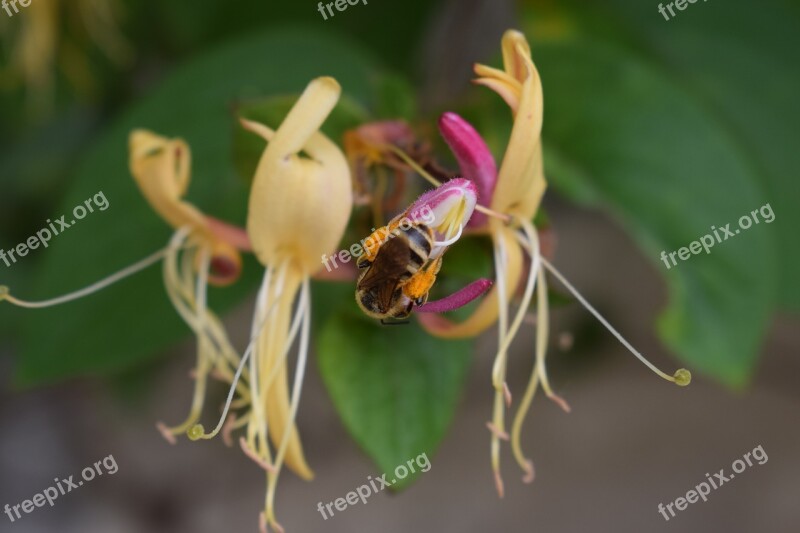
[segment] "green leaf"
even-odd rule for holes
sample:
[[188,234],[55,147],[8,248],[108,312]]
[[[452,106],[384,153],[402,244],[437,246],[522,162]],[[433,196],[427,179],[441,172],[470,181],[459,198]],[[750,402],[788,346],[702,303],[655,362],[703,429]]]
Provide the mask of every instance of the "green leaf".
[[[316,340],[320,371],[336,408],[349,432],[392,482],[395,468],[424,453],[431,459],[454,415],[470,361],[470,342],[435,339],[422,330],[413,319],[408,325],[383,326],[364,317],[352,302],[345,310],[329,316]],[[397,482],[393,489],[402,489],[413,481],[418,473]]]
[[416,96],[413,87],[405,77],[390,73],[376,79],[376,114],[379,119],[403,119],[410,122],[416,119],[418,110]]
[[796,228],[800,226],[800,212],[797,208],[798,189],[794,172],[800,165],[800,152],[794,147],[800,115],[797,96],[800,92],[800,72],[797,68],[800,45],[800,11],[797,6],[778,0],[764,0],[756,6],[746,2],[696,4],[676,13],[676,17],[668,22],[649,3],[613,0],[596,4],[596,10],[586,10],[583,2],[575,4],[574,13],[581,14],[582,28],[591,33],[605,27],[614,31],[605,32],[687,91],[704,109],[707,115],[717,118],[728,134],[739,142],[741,152],[749,159],[759,183],[776,215],[777,223],[769,229],[776,234],[782,259],[778,264],[779,304],[788,309],[800,312],[800,247],[796,246]]
[[[544,130],[546,172],[554,188],[580,201],[611,210],[636,239],[669,285],[670,301],[658,324],[662,338],[692,370],[704,372],[732,385],[743,385],[752,371],[769,318],[775,290],[774,277],[777,266],[774,225],[762,223],[712,248],[710,254],[693,255],[669,269],[660,260],[661,251],[673,252],[710,233],[712,227],[733,223],[768,202],[743,146],[690,90],[636,55],[597,38],[580,37],[572,33],[562,39],[532,42],[533,55],[543,79],[546,115]],[[635,289],[620,287],[623,292]]]
[[[204,212],[239,225],[245,224],[248,187],[236,177],[231,160],[235,105],[265,95],[298,93],[314,76],[331,75],[338,79],[347,95],[364,102],[376,65],[366,53],[333,37],[308,32],[276,31],[247,37],[217,49],[176,70],[167,80],[117,121],[89,153],[78,169],[70,191],[52,218],[71,213],[72,208],[102,190],[111,205],[106,211],[94,213],[51,241],[44,264],[31,286],[12,286],[12,294],[25,299],[49,298],[86,286],[165,246],[171,231],[150,208],[137,189],[128,171],[127,138],[131,129],[145,127],[165,135],[184,137],[192,147],[193,177],[187,198]],[[19,384],[30,385],[72,376],[118,371],[147,359],[189,333],[168,302],[157,267],[79,301],[43,310],[14,310],[24,316],[21,353],[15,375]],[[231,288],[211,290],[210,306],[221,313],[243,299],[254,287],[264,269],[251,259],[245,262],[243,279]]]

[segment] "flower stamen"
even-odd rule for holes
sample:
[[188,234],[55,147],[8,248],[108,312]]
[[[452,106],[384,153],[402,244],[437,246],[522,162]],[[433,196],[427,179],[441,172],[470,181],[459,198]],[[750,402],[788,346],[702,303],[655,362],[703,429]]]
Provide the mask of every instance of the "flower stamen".
[[649,361],[638,351],[593,307],[588,302],[566,279],[559,271],[544,258],[542,257],[542,262],[546,269],[550,271],[553,276],[557,278],[562,285],[569,290],[576,299],[605,327],[634,355],[650,369],[665,380],[673,382],[680,386],[687,386],[691,380],[691,373],[686,369],[680,368],[671,376],[662,371]]
[[160,261],[168,252],[170,248],[164,248],[137,262],[91,285],[77,291],[51,299],[42,301],[27,301],[19,299],[11,295],[8,288],[4,286],[0,287],[0,301],[6,300],[12,304],[20,307],[29,308],[44,308],[58,305],[79,299],[99,291],[121,280],[139,272]]

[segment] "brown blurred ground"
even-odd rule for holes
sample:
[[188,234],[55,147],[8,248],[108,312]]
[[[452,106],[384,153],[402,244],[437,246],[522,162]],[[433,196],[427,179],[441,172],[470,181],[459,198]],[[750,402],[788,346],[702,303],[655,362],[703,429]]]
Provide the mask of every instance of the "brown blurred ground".
[[[317,501],[332,502],[365,482],[366,476],[380,474],[351,441],[340,424],[313,364],[305,386],[299,423],[317,480],[307,484],[288,474],[282,478],[278,498],[279,518],[290,532],[398,532],[572,531],[790,532],[800,530],[800,507],[797,498],[800,393],[798,389],[800,333],[795,319],[776,319],[751,388],[736,394],[698,376],[688,389],[680,389],[656,378],[604,333],[597,332],[585,311],[572,307],[555,313],[553,331],[576,331],[579,343],[572,352],[552,351],[549,359],[552,381],[574,408],[569,415],[539,396],[523,441],[536,462],[537,478],[532,486],[524,485],[507,449],[505,455],[506,499],[497,500],[489,467],[487,421],[491,404],[489,377],[494,338],[484,338],[469,377],[469,384],[451,431],[418,483],[400,495],[380,494],[325,521],[316,510]],[[116,475],[101,477],[13,524],[0,514],[0,531],[79,533],[196,533],[257,531],[255,519],[264,495],[264,476],[236,449],[226,449],[221,442],[166,444],[152,426],[158,418],[176,422],[188,406],[191,384],[185,376],[193,361],[193,345],[189,341],[167,356],[170,362],[152,383],[145,405],[135,406],[110,399],[107,385],[94,381],[75,382],[45,390],[0,396],[0,505],[17,503],[48,487],[56,476],[63,478],[112,453],[120,466]],[[609,218],[552,202],[548,205],[560,240],[556,264],[639,347],[664,369],[680,366],[660,346],[652,331],[653,319],[666,298],[654,258],[649,263]],[[730,463],[760,444],[770,459],[764,466],[753,466],[667,523],[656,510],[659,502],[667,504]],[[511,387],[520,396],[527,378],[532,352],[529,330],[516,341],[510,369]],[[237,346],[243,344],[251,307],[249,303],[228,320]],[[595,341],[582,345],[587,334]]]

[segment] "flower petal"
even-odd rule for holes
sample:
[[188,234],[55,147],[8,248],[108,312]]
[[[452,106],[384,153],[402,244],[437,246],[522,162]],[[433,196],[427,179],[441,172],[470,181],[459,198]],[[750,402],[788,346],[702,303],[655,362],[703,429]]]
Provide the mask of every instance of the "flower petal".
[[[523,34],[514,30],[509,30],[504,34],[502,43],[505,72],[521,83],[517,106],[510,105],[515,118],[509,142],[500,169],[495,193],[490,207],[497,211],[514,215],[530,220],[537,210],[546,186],[543,170],[541,151],[541,133],[543,114],[543,101],[541,81],[537,70],[531,59],[530,48]],[[492,82],[479,81],[495,89],[511,86],[500,79],[486,78]],[[509,97],[498,90],[507,101]]]
[[[420,323],[425,330],[436,336],[444,338],[463,338],[476,336],[497,322],[498,314],[498,286],[496,282],[488,294],[482,300],[473,314],[464,321],[457,324],[439,315],[426,313],[419,315]],[[511,299],[519,283],[523,261],[522,252],[517,242],[514,231],[507,227],[501,227],[495,235],[494,239],[503,239],[504,248],[507,252],[504,270],[496,275],[503,275],[507,302]]]
[[[462,178],[454,178],[434,189],[428,191],[419,197],[404,214],[400,215],[396,220],[407,218],[413,221],[422,221],[434,231],[436,241],[450,241],[466,226],[473,215],[475,206],[477,202],[477,188],[472,181]],[[446,246],[434,247],[429,258],[434,259],[441,255],[452,242]]]
[[169,139],[147,130],[140,129],[132,131],[129,137],[129,162],[130,170],[142,193],[156,212],[175,229],[188,226],[196,230],[206,227],[204,216],[193,206],[181,199],[189,187],[191,167],[191,154],[188,144],[181,139]]
[[451,311],[467,305],[490,289],[493,283],[491,280],[483,278],[473,282],[456,292],[439,300],[430,301],[423,305],[415,308],[417,312],[424,313],[439,313]]
[[276,265],[289,256],[297,266],[311,276],[323,266],[319,259],[324,253],[336,248],[342,237],[352,208],[352,188],[349,167],[342,151],[318,130],[338,101],[341,89],[333,78],[322,77],[312,80],[279,127],[274,132],[265,126],[243,121],[244,127],[270,140],[256,170],[250,195],[247,226],[247,231],[256,256],[263,265]]
[[[440,132],[456,157],[463,176],[472,181],[476,186],[478,195],[477,200],[481,205],[490,206],[497,179],[497,170],[495,161],[485,142],[472,125],[455,113],[447,112],[440,117],[439,124]],[[477,211],[470,219],[468,226],[477,227],[485,225],[487,216]]]

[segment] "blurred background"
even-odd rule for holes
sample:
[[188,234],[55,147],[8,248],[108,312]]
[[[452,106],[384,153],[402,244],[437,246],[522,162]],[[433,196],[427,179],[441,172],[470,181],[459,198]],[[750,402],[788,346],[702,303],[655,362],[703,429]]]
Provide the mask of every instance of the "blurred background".
[[[800,518],[794,490],[800,473],[799,282],[797,152],[800,8],[791,1],[695,3],[667,22],[652,1],[614,0],[592,7],[581,2],[469,0],[358,3],[324,21],[313,2],[184,1],[152,5],[123,0],[35,0],[12,16],[0,10],[0,248],[9,250],[77,204],[103,190],[111,205],[10,267],[0,263],[0,283],[25,299],[52,297],[93,282],[165,245],[170,231],[142,200],[127,170],[127,133],[136,126],[187,139],[193,148],[194,174],[189,199],[213,215],[242,225],[248,184],[235,138],[237,111],[267,96],[297,94],[313,76],[334,74],[359,117],[405,119],[432,142],[443,163],[453,165],[435,131],[435,118],[444,110],[460,111],[483,133],[499,162],[511,122],[503,102],[470,83],[474,61],[500,66],[499,39],[510,26],[527,33],[545,90],[544,154],[550,186],[543,207],[557,241],[554,263],[636,347],[667,372],[684,365],[695,373],[691,386],[679,389],[653,376],[575,303],[554,307],[548,363],[554,387],[574,408],[568,415],[540,396],[534,403],[522,443],[536,464],[536,482],[525,486],[508,450],[504,455],[505,499],[497,499],[489,463],[490,371],[497,339],[491,331],[463,349],[447,392],[429,394],[447,412],[421,440],[433,466],[401,492],[383,492],[324,521],[316,510],[421,451],[382,450],[364,438],[385,428],[355,428],[322,365],[309,364],[298,423],[316,480],[306,484],[287,472],[278,490],[278,518],[288,531],[641,531],[798,531]],[[0,303],[0,505],[14,505],[111,453],[120,467],[14,523],[0,514],[0,532],[176,532],[255,531],[265,480],[251,461],[219,440],[169,446],[155,429],[156,420],[178,421],[191,398],[195,343],[168,303],[157,268],[85,300],[48,310],[23,310]],[[769,202],[776,222],[755,227],[668,271],[658,258]],[[237,347],[246,346],[258,269],[251,260],[236,287],[211,293]],[[656,506],[667,504],[760,444],[769,457],[665,523]],[[514,341],[508,384],[521,397],[534,359],[532,326]],[[315,332],[353,305],[351,286],[319,295]],[[387,409],[387,425],[416,435],[428,413]],[[407,355],[373,353],[364,341],[349,359]],[[438,373],[436,344],[430,340],[430,366],[416,371]],[[354,399],[369,404],[368,387],[352,382]],[[575,339],[569,347],[555,342],[562,332]],[[222,403],[221,387],[207,405]],[[321,357],[338,356],[320,343]],[[398,384],[397,395],[416,393]]]

